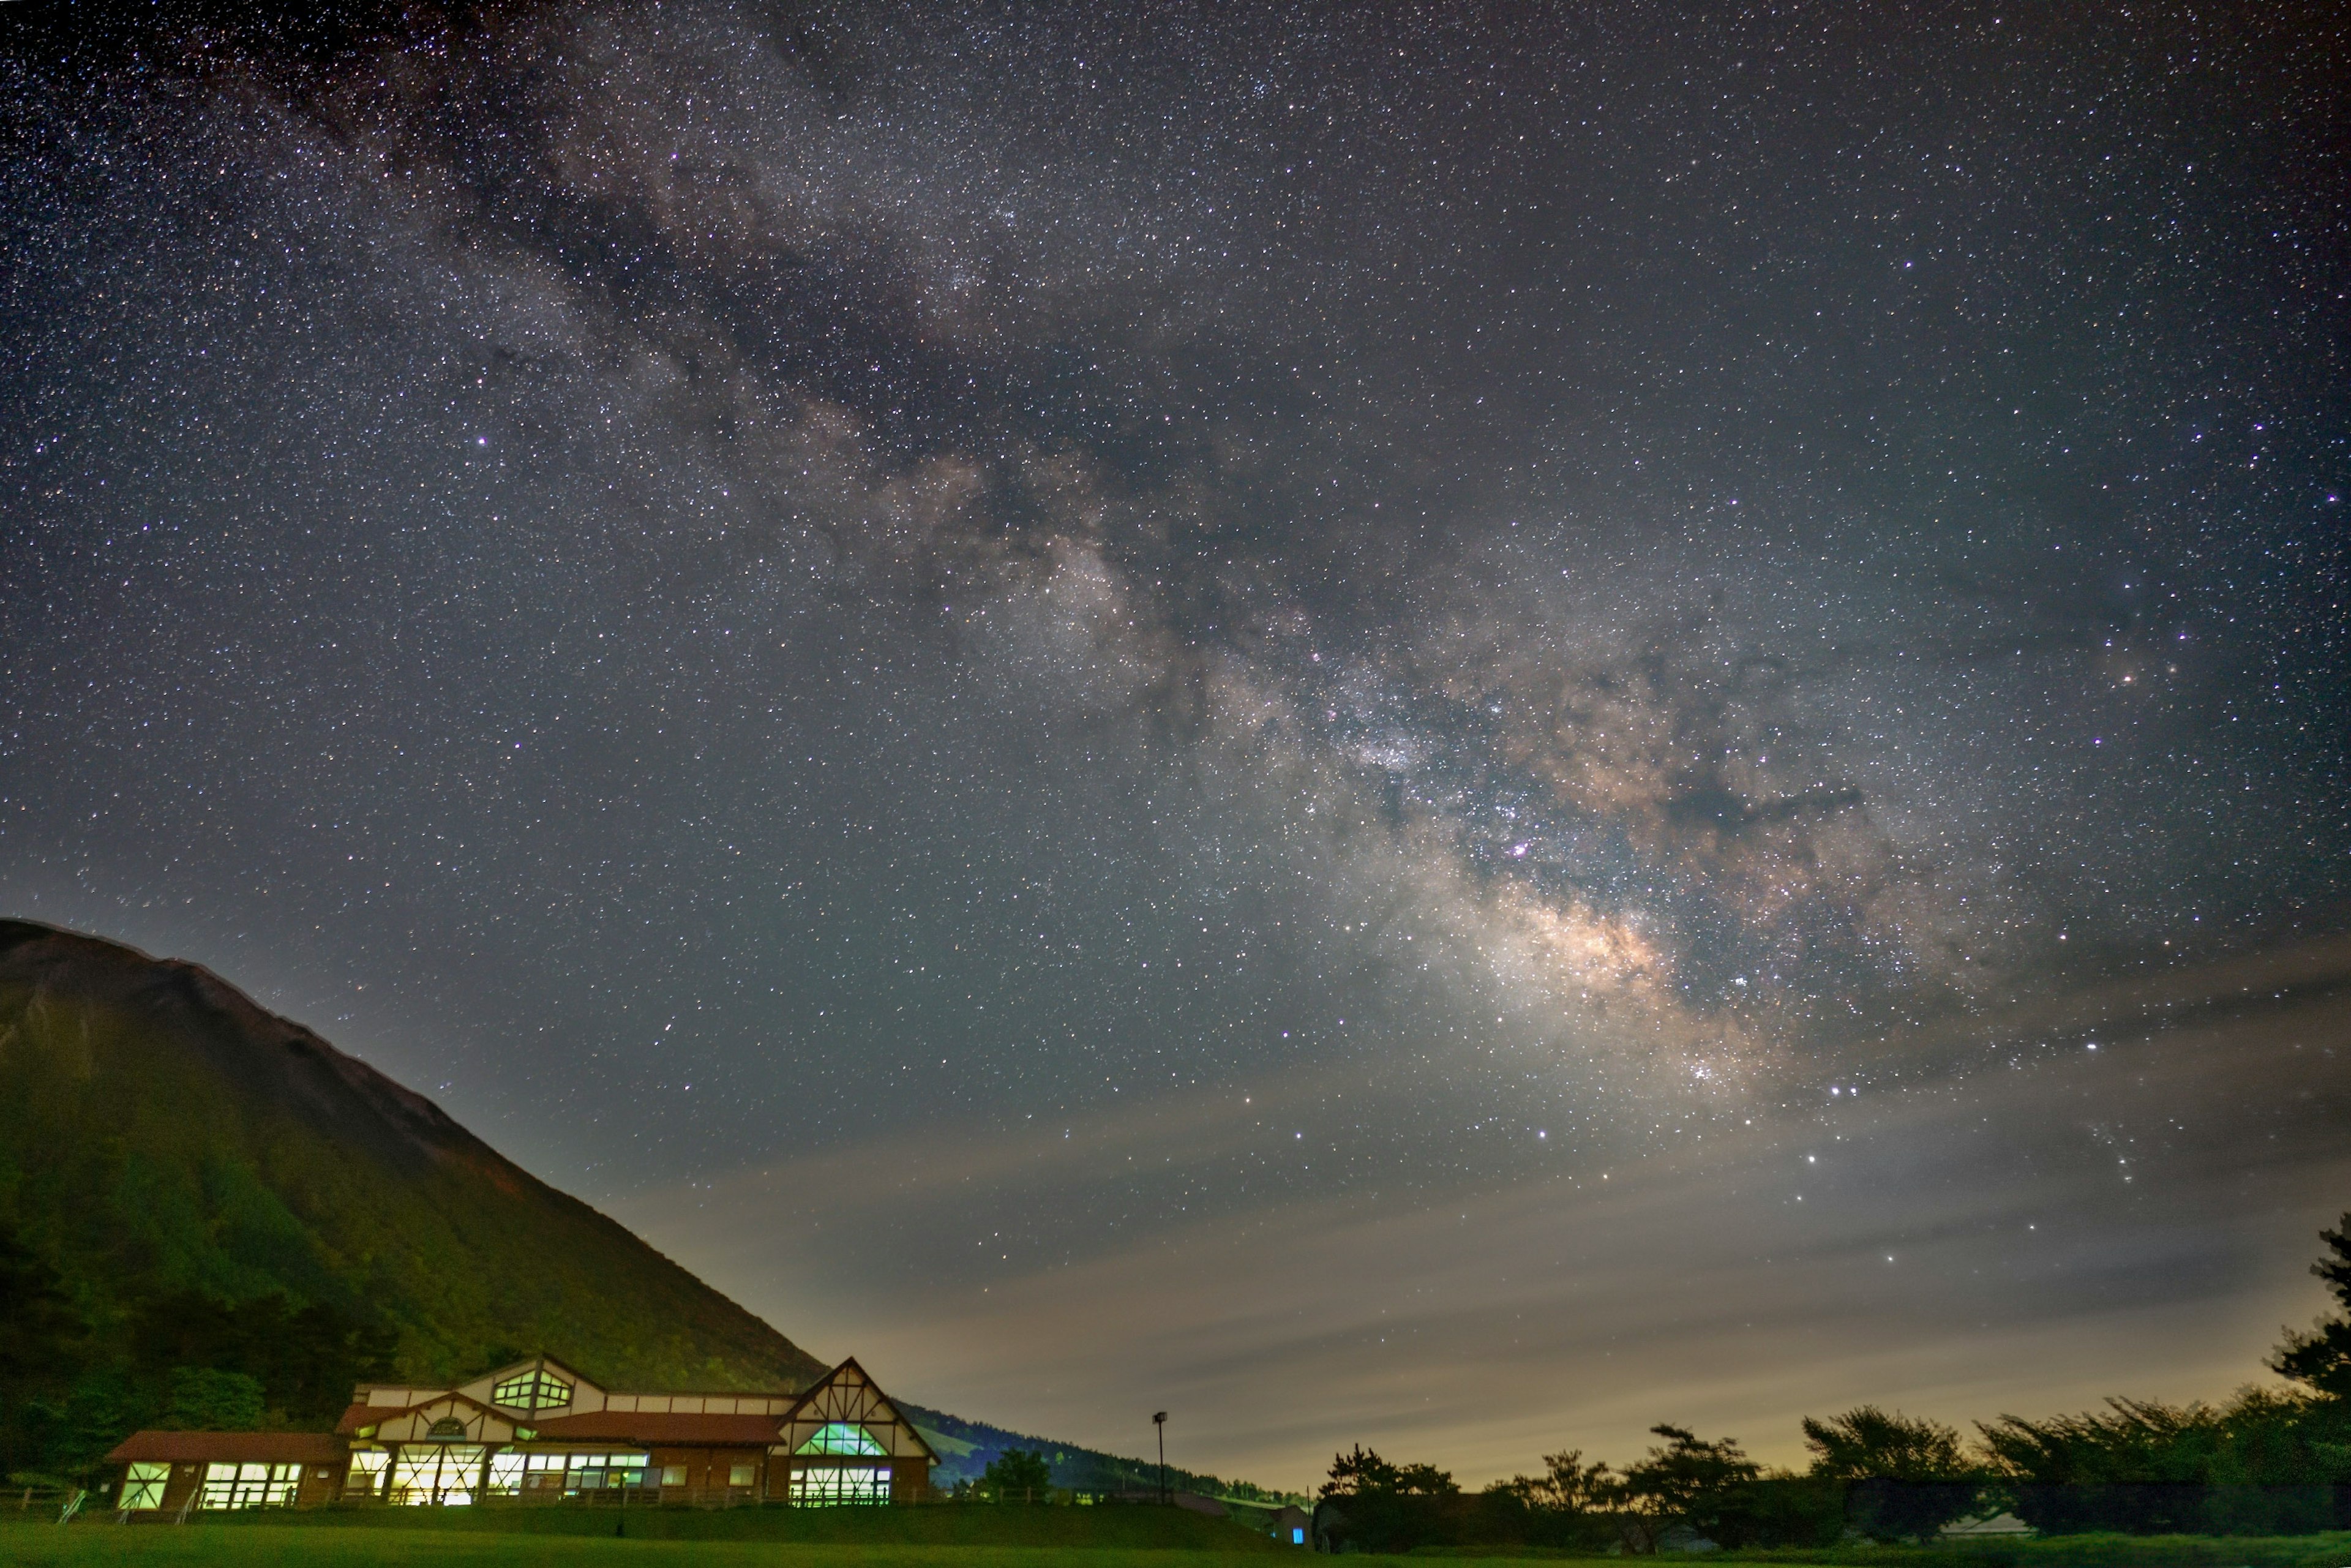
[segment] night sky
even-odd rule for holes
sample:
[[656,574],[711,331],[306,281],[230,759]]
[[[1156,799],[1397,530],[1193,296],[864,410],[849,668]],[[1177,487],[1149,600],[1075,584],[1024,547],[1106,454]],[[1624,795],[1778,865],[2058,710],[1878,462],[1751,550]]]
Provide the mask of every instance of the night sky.
[[1299,1487],[1356,1440],[1484,1482],[1568,1445],[1624,1460],[1668,1418],[1794,1460],[1797,1418],[1869,1400],[1951,1420],[2227,1393],[2323,1298],[2302,1268],[2351,1195],[2351,403],[2345,21],[2316,7],[1889,5],[561,7],[262,23],[163,7],[127,32],[12,5],[0,94],[0,908],[201,961],[416,1088],[529,1168],[613,1213],[823,1356],[856,1354],[889,1388],[970,1416],[1138,1453],[1165,1407],[1171,1460]]

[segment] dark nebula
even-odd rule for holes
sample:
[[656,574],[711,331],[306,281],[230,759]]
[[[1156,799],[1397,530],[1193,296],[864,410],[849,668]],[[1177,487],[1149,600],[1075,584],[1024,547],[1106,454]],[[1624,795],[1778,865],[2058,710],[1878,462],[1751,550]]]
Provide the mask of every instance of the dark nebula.
[[2319,1297],[2298,1266],[2350,1192],[2349,397],[2343,19],[2290,8],[581,6],[266,13],[194,5],[120,17],[12,5],[0,108],[0,907],[200,960],[429,1094],[507,1154],[619,1214],[822,1354],[850,1351],[928,1404],[1131,1449],[1154,1406],[1186,1411],[1186,1464],[1296,1484],[1355,1439],[1483,1477],[1564,1445],[1624,1454],[1654,1419],[1725,1425],[1766,1456],[1794,1449],[1796,1415],[1867,1397],[1959,1420],[2099,1396],[2221,1394]]

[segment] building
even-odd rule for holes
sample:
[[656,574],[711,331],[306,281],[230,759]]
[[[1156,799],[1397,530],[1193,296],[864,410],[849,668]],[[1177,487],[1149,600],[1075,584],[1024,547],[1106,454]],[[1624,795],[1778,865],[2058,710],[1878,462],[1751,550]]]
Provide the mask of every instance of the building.
[[185,1508],[220,1510],[270,1506],[311,1506],[334,1500],[341,1492],[348,1462],[347,1444],[331,1434],[298,1433],[141,1431],[109,1453],[107,1462],[124,1470],[115,1506],[132,1512],[177,1512]]
[[361,1385],[333,1434],[138,1432],[108,1456],[124,1473],[116,1506],[132,1513],[345,1502],[419,1505],[629,1501],[716,1506],[768,1501],[803,1506],[925,1501],[937,1454],[852,1358],[797,1395],[611,1391],[544,1355],[450,1387]]

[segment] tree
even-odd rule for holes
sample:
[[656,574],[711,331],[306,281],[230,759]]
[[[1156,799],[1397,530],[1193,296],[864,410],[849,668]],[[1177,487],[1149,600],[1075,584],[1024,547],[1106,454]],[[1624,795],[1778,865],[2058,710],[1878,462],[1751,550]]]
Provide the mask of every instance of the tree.
[[1615,1506],[1622,1543],[1627,1552],[1642,1553],[1656,1552],[1661,1537],[1675,1525],[1685,1526],[1727,1548],[1745,1544],[1753,1532],[1754,1487],[1762,1471],[1731,1438],[1703,1442],[1688,1430],[1662,1423],[1650,1430],[1667,1442],[1651,1448],[1646,1458],[1627,1468],[1607,1489],[1608,1500]]
[[2351,1397],[2351,1212],[2345,1213],[2335,1229],[2319,1232],[2331,1255],[2311,1264],[2310,1272],[2325,1282],[2339,1309],[2335,1315],[2316,1320],[2311,1332],[2285,1331],[2285,1338],[2266,1364],[2272,1370],[2325,1396],[2338,1399]]
[[1358,1445],[1348,1454],[1335,1456],[1330,1479],[1318,1492],[1325,1503],[1340,1505],[1319,1511],[1322,1527],[1361,1550],[1384,1552],[1408,1550],[1415,1545],[1448,1543],[1465,1528],[1460,1491],[1452,1475],[1426,1463],[1395,1465]]
[[38,1462],[59,1416],[54,1399],[69,1385],[83,1358],[86,1328],[56,1270],[20,1241],[15,1227],[0,1216],[0,1478]]
[[1982,1479],[1979,1468],[1969,1461],[1957,1429],[1926,1419],[1915,1419],[1865,1405],[1825,1422],[1808,1416],[1802,1423],[1807,1447],[1816,1455],[1810,1471],[1814,1478],[1844,1483],[1848,1523],[1878,1540],[1923,1540],[1973,1510]]
[[1502,1534],[1542,1546],[1594,1546],[1604,1525],[1602,1514],[1609,1499],[1609,1468],[1604,1461],[1584,1465],[1580,1449],[1544,1455],[1545,1473],[1538,1477],[1518,1475],[1488,1487],[1480,1498]]
[[246,1431],[262,1427],[265,1396],[261,1382],[247,1375],[206,1367],[177,1367],[169,1374],[165,1406],[157,1425],[165,1429],[187,1430]]
[[983,1486],[997,1502],[1032,1503],[1049,1501],[1051,1486],[1050,1469],[1042,1452],[1010,1448],[987,1464],[983,1478]]
[[2105,1410],[2032,1421],[2011,1416],[1980,1427],[1998,1488],[2019,1518],[2047,1534],[2079,1532],[2294,1534],[2332,1528],[2337,1519],[2337,1489],[2351,1485],[2351,1401],[2252,1388],[2220,1408],[2113,1398]]

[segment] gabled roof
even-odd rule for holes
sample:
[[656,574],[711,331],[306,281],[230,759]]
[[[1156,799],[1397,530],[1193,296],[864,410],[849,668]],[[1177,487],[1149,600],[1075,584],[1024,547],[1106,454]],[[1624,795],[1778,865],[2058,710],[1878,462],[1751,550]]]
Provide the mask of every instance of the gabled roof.
[[339,1434],[349,1435],[362,1427],[378,1427],[406,1419],[413,1419],[435,1407],[449,1406],[462,1412],[472,1412],[469,1425],[478,1424],[485,1429],[473,1435],[475,1440],[510,1441],[508,1435],[490,1436],[486,1424],[493,1422],[510,1428],[528,1429],[527,1422],[517,1422],[513,1412],[481,1402],[465,1395],[451,1391],[439,1393],[411,1406],[399,1407],[360,1405],[349,1406],[335,1428]]
[[195,1462],[311,1463],[342,1465],[348,1461],[349,1444],[335,1435],[311,1432],[221,1432],[143,1430],[132,1434],[106,1456],[105,1463],[120,1464],[140,1461]]
[[839,1364],[807,1390],[781,1419],[777,1439],[786,1451],[795,1453],[827,1422],[852,1423],[871,1430],[880,1426],[890,1430],[882,1439],[892,1457],[922,1457],[935,1464],[941,1458],[913,1424],[894,1406],[852,1357]]
[[535,1429],[540,1441],[612,1441],[647,1446],[723,1446],[763,1448],[776,1441],[779,1418],[772,1415],[758,1415],[612,1411],[609,1409],[544,1419]]

